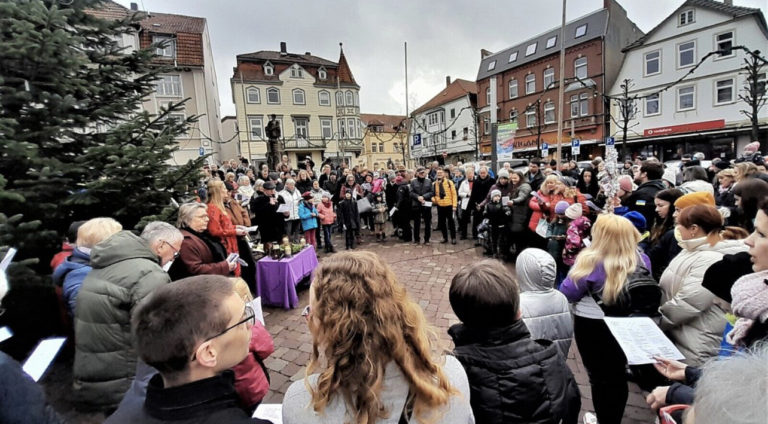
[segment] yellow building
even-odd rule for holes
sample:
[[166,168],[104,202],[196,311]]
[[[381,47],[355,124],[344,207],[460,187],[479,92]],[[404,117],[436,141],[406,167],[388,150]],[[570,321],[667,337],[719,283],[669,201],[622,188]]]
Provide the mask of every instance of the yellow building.
[[338,163],[345,156],[348,163],[362,151],[362,138],[363,130],[359,112],[359,87],[355,81],[342,50],[337,63],[307,53],[303,54],[288,53],[285,42],[281,42],[281,51],[261,51],[237,56],[237,63],[231,83],[236,112],[241,154],[256,163],[266,161],[266,137],[264,129],[273,113],[280,124],[284,152],[294,166],[309,155],[318,167],[326,158]]
[[406,116],[379,114],[361,114],[360,118],[365,129],[362,154],[356,160],[357,166],[363,166],[371,170],[379,170],[387,167],[390,162],[395,166],[404,165],[408,168],[412,166],[408,149],[408,124]]

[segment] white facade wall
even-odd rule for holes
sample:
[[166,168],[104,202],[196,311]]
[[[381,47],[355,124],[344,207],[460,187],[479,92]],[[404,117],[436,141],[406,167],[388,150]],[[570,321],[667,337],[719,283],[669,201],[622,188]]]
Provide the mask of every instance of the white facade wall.
[[[468,95],[459,98],[436,107],[414,115],[415,122],[411,125],[410,143],[412,159],[439,155],[444,152],[450,155],[463,152],[474,152],[477,148],[477,136],[475,129],[474,113]],[[435,124],[430,124],[429,115],[434,113],[443,113],[443,119]],[[413,145],[414,135],[420,133],[422,141],[420,145]],[[450,114],[453,109],[454,117]],[[422,123],[426,121],[426,126]],[[466,127],[466,135],[464,131]]]

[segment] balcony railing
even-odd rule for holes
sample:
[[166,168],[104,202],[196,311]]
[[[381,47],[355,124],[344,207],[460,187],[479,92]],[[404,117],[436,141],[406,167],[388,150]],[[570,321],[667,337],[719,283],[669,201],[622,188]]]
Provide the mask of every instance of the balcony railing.
[[337,109],[337,116],[341,117],[342,116],[354,116],[359,115],[359,107],[357,106],[338,106]]
[[284,142],[284,149],[288,150],[327,149],[327,139],[320,137],[298,137],[293,139],[286,139]]

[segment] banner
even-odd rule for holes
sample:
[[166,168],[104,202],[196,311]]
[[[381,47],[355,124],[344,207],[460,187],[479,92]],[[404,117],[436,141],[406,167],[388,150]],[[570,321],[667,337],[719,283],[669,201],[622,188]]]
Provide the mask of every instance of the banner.
[[515,135],[519,124],[515,123],[509,123],[499,124],[497,128],[497,160],[500,161],[508,160],[513,158]]

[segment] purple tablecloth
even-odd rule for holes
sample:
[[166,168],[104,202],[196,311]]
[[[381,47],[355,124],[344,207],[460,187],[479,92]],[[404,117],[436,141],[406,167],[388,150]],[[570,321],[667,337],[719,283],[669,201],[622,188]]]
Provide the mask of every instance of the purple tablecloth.
[[257,296],[261,296],[262,304],[282,307],[288,309],[296,307],[299,302],[295,287],[304,277],[311,276],[318,263],[314,247],[310,245],[290,258],[285,258],[277,261],[267,257],[262,258],[256,263],[257,291]]

